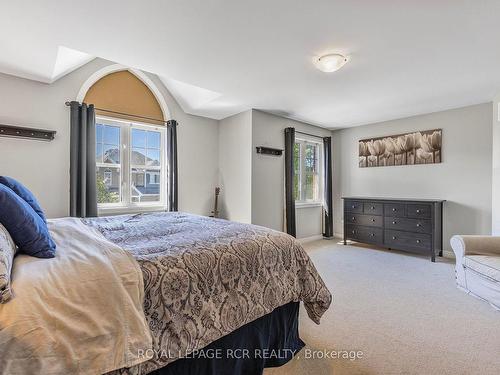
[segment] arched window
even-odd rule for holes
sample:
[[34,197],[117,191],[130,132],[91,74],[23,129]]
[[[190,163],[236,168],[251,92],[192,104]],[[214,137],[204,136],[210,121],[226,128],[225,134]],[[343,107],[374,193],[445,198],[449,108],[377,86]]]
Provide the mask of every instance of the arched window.
[[155,95],[145,83],[134,74],[127,70],[122,70],[109,73],[92,84],[87,91],[83,101],[107,111],[96,110],[96,160],[98,203],[100,209],[128,208],[135,206],[165,206],[166,173],[165,146],[165,128],[162,121],[147,120],[143,118],[158,119],[165,119],[162,108]]

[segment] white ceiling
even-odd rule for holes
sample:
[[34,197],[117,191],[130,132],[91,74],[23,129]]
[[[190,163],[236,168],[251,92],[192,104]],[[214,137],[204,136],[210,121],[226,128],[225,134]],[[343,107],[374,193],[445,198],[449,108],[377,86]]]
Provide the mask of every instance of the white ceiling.
[[[343,0],[251,0],[182,0],[148,0],[26,1],[2,1],[0,13],[0,71],[49,83],[94,55],[158,74],[186,111],[215,118],[222,118],[248,108],[256,108],[327,127],[339,128],[403,117],[489,101],[500,89],[500,0],[406,0]],[[314,56],[327,53],[341,53],[349,56],[350,62],[336,73],[327,74],[316,70],[311,62]],[[64,58],[71,66],[56,61],[60,45],[88,54]]]

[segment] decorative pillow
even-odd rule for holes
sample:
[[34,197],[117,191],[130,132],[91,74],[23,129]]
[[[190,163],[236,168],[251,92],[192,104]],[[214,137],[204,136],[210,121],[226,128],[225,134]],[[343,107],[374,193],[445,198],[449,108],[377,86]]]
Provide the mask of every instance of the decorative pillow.
[[0,303],[4,303],[8,301],[12,296],[11,285],[11,273],[13,261],[14,256],[16,252],[16,247],[10,235],[3,225],[0,224]]
[[7,230],[18,247],[20,252],[40,258],[51,258],[55,256],[56,245],[51,238],[46,224],[27,202],[17,195],[13,190],[0,183],[0,222]]
[[44,213],[40,205],[35,197],[31,191],[29,190],[22,184],[16,180],[10,177],[4,176],[0,176],[0,183],[8,187],[13,190],[16,194],[26,201],[33,209],[43,220],[46,224],[46,218]]

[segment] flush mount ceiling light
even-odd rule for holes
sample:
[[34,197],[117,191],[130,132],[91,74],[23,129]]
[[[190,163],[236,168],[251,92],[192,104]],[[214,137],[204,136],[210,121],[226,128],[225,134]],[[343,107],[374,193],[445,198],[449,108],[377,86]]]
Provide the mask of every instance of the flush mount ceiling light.
[[345,56],[338,54],[328,54],[315,59],[315,64],[318,69],[322,71],[327,73],[334,72],[338,70],[346,64],[348,60]]

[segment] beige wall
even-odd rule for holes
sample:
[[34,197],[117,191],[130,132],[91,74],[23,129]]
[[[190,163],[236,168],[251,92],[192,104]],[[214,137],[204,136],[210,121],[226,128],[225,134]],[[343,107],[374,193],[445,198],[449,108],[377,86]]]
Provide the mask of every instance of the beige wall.
[[499,117],[500,113],[499,109],[500,105],[500,94],[493,99],[492,108],[492,235],[500,235],[500,124]]
[[[259,154],[255,152],[255,146],[266,146],[275,148],[284,149],[284,128],[293,127],[298,131],[302,131],[323,137],[332,135],[330,130],[256,110],[252,110],[252,223],[283,231],[284,215],[284,156],[277,157]],[[297,237],[302,238],[322,235],[322,207],[314,207],[296,208]]]
[[219,177],[222,194],[221,205],[221,216],[230,220],[246,223],[251,223],[252,217],[251,213],[252,189],[251,179],[252,177],[252,111],[250,110],[227,118],[219,122]]
[[[473,106],[347,129],[333,132],[334,190],[334,203],[335,233],[342,234],[342,196],[365,196],[421,198],[434,198],[447,200],[444,207],[444,237],[445,249],[450,249],[449,242],[450,237],[455,234],[491,234],[492,188],[492,117],[491,102]],[[366,138],[430,129],[442,128],[443,143],[442,148],[443,162],[439,164],[369,168],[358,168],[358,140]]]
[[[22,139],[0,138],[0,174],[12,176],[26,184],[35,194],[49,217],[57,217],[68,216],[69,210],[69,110],[64,104],[67,100],[75,100],[82,85],[96,71],[113,63],[100,59],[96,59],[50,85],[6,75],[0,73],[0,123],[57,130],[55,141],[44,142]],[[147,74],[161,92],[167,104],[172,117],[178,121],[179,208],[184,211],[207,215],[213,207],[213,190],[217,183],[218,157],[218,121],[185,114],[155,75]]]

